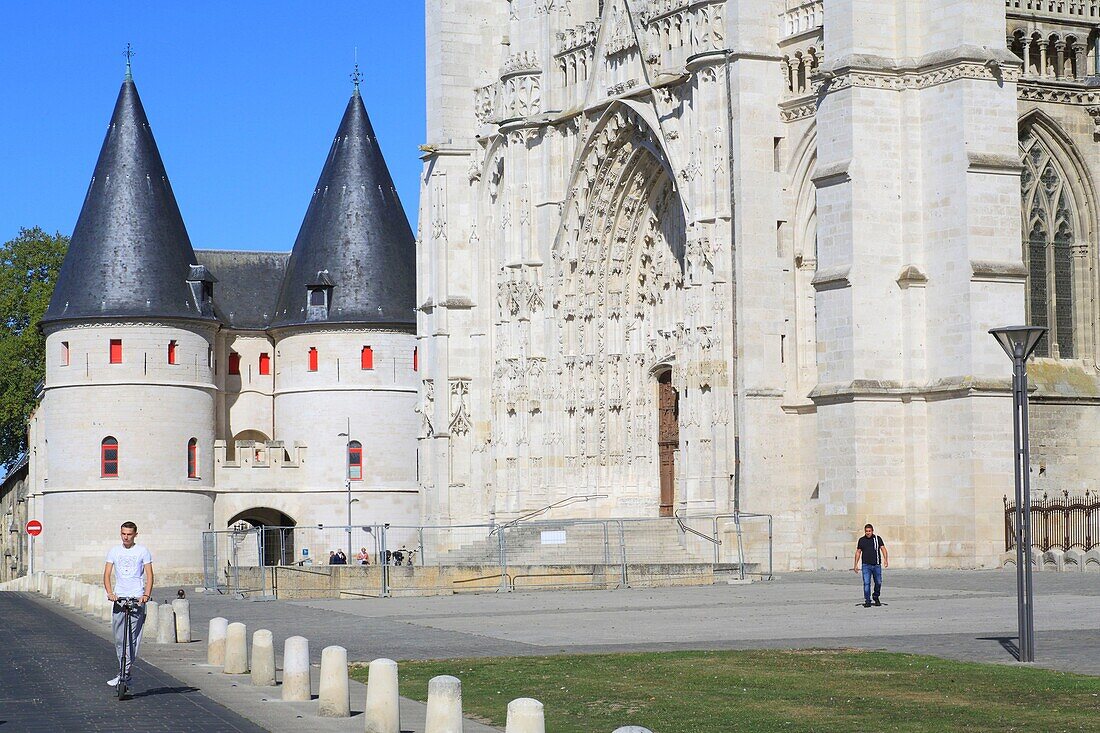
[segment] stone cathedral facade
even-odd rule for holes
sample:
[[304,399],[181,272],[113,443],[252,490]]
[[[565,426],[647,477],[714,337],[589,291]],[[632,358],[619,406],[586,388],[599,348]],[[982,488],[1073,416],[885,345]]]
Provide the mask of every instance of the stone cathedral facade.
[[419,453],[422,513],[429,524],[507,519],[574,496],[604,496],[558,509],[554,516],[650,516],[745,511],[775,514],[778,568],[846,567],[856,534],[868,520],[892,545],[892,558],[909,567],[999,566],[1004,546],[1003,494],[1012,492],[1010,364],[986,330],[1026,321],[1051,328],[1031,367],[1034,489],[1096,489],[1100,392],[1096,193],[1100,169],[1100,2],[1048,0],[428,0],[428,115],[418,239],[418,336],[422,358]]

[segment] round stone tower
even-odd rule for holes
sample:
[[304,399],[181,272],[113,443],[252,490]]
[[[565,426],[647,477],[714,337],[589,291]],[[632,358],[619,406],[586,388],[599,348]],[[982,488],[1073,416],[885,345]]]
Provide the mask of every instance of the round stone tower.
[[416,440],[419,423],[416,411],[418,379],[415,328],[415,241],[357,87],[347,106],[293,248],[270,330],[275,340],[275,437],[289,447],[297,442],[309,445],[298,486],[299,523],[347,524],[350,504],[353,524],[414,524],[418,519]]
[[100,575],[106,550],[118,541],[119,525],[126,520],[138,523],[139,541],[150,547],[159,576],[201,571],[201,531],[209,529],[213,516],[213,457],[215,388],[211,358],[217,324],[212,308],[213,280],[197,262],[134,82],[128,71],[43,324],[47,363],[40,414],[44,422],[46,477],[32,506],[46,528],[35,549],[39,569],[61,574]]

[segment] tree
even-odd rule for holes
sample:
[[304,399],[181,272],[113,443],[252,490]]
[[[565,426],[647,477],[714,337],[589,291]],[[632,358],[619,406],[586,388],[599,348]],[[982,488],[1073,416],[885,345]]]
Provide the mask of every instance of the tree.
[[36,386],[43,379],[45,366],[45,340],[37,325],[47,307],[70,240],[59,233],[51,235],[36,227],[32,229],[21,229],[18,236],[0,246],[0,466],[8,466],[26,450],[27,421],[35,405]]

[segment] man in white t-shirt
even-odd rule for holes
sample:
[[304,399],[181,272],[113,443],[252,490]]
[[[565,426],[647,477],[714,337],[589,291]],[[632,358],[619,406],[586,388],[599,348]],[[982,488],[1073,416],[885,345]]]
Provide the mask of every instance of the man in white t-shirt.
[[[123,674],[125,683],[130,687],[132,662],[137,655],[146,616],[145,605],[151,598],[153,583],[153,571],[151,554],[147,548],[135,542],[137,531],[136,524],[128,521],[123,523],[120,530],[121,544],[111,548],[107,554],[103,580],[108,599],[114,602],[112,617],[112,625],[118,662],[121,664],[126,632],[125,614],[117,602],[120,598],[136,598],[139,603],[137,609],[131,612],[132,648],[128,650],[126,668]],[[114,687],[121,679],[117,676],[106,684]],[[112,571],[115,577],[112,585]]]

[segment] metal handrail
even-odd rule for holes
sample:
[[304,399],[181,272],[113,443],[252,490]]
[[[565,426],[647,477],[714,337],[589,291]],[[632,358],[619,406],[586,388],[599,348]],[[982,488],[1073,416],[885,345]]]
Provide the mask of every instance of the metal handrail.
[[698,536],[702,539],[717,545],[721,545],[722,541],[715,537],[708,536],[692,528],[685,525],[683,519],[677,515],[676,518],[677,523],[682,531]]
[[592,495],[579,495],[571,496],[548,505],[505,523],[494,527],[489,533],[489,538],[499,531],[513,527],[523,522],[534,518],[552,509],[572,503],[582,501],[588,501],[593,499],[606,498],[609,496],[601,493]]

